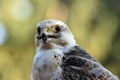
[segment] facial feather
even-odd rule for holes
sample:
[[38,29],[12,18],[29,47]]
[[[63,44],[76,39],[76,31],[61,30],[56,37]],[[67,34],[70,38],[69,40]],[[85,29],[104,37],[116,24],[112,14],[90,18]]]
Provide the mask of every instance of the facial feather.
[[[38,48],[48,49],[59,48],[57,47],[61,48],[70,45],[68,46],[72,46],[76,44],[76,43],[72,34],[66,24],[65,25],[62,21],[56,20],[46,20],[38,24],[37,29],[38,29],[37,32],[35,40]],[[45,35],[45,39],[41,39],[43,38],[42,34],[44,33]],[[44,40],[46,39],[46,41],[44,44]]]

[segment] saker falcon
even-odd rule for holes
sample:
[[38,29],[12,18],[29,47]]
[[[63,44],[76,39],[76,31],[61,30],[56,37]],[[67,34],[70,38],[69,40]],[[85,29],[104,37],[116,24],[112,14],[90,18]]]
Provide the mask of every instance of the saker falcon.
[[32,69],[31,80],[119,80],[119,78],[113,74],[108,70],[105,68],[94,58],[87,52],[78,45],[75,40],[74,37],[69,29],[66,24],[61,21],[57,20],[45,20],[41,22],[40,22],[37,27],[37,33],[35,37],[36,50],[36,54],[33,61]]

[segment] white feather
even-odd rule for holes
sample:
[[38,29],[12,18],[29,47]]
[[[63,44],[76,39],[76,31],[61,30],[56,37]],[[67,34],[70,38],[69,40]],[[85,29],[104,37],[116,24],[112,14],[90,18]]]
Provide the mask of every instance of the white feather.
[[[70,48],[76,45],[76,43],[72,34],[67,26],[67,25],[60,21],[54,21],[54,23],[50,22],[52,23],[48,23],[50,27],[50,25],[60,24],[62,26],[67,28],[65,32],[64,30],[61,34],[60,40],[59,38],[58,41],[62,40],[68,43],[66,44],[68,45],[62,46],[63,45],[58,45],[54,42],[51,42],[52,46],[52,48],[47,50],[48,49],[41,48],[44,44],[39,40],[36,39],[36,44],[40,45],[38,46],[37,46],[36,50],[36,54],[34,58],[32,70],[32,80],[55,80],[53,79],[61,80],[60,78],[61,72],[62,70],[60,66],[62,63],[62,59],[64,55],[65,52],[69,51]],[[44,22],[40,24],[37,25],[41,25],[39,26],[44,27],[46,24],[46,22]],[[55,41],[57,41],[56,39]],[[55,57],[56,56],[58,57]]]
[[[36,70],[32,72],[32,74],[33,80],[50,80],[56,76],[57,75],[61,73],[61,67],[60,69],[61,60],[63,59],[61,59],[63,55],[61,50],[57,49],[53,49],[49,50],[37,50],[37,52],[34,59],[33,64],[33,69]],[[35,79],[36,77],[40,78],[42,79]],[[57,56],[56,58],[54,57]],[[36,71],[37,69],[37,73]]]

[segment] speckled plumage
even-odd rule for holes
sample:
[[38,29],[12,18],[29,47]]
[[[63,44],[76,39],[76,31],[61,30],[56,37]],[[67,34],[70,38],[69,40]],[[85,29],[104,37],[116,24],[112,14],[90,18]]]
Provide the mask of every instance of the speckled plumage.
[[83,49],[78,46],[75,46],[71,48],[69,52],[65,53],[63,54],[65,54],[63,60],[63,62],[62,66],[61,66],[63,70],[62,75],[64,79],[65,80],[119,80],[118,77],[117,77],[111,73],[111,72],[106,69],[96,60],[91,56]]
[[35,36],[36,48],[36,54],[33,61],[32,71],[31,80],[119,80],[119,78],[113,74],[108,70],[105,68],[94,58],[87,52],[79,46],[76,43],[72,34],[66,24],[61,21],[57,20],[46,20],[38,24],[36,38]]

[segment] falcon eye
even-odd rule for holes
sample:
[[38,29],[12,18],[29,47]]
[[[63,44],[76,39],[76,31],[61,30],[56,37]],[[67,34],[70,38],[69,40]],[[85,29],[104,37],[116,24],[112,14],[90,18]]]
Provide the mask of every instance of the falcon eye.
[[50,32],[50,29],[48,28],[46,28],[45,31]]
[[60,26],[56,25],[53,27],[52,26],[52,31],[56,33],[61,31],[61,30]]
[[41,30],[39,26],[37,29],[38,34],[40,34]]

